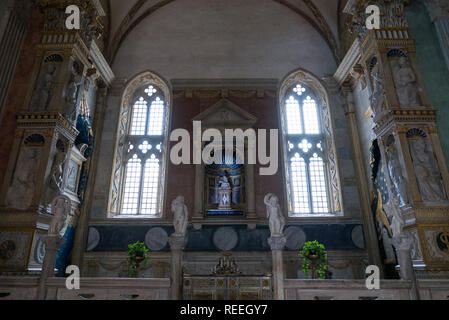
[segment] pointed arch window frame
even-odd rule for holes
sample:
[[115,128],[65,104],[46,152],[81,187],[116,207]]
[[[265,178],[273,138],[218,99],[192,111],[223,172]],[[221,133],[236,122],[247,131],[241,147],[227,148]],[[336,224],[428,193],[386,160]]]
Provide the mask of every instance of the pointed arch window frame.
[[[329,97],[326,89],[319,79],[310,73],[301,69],[299,69],[286,76],[281,83],[278,95],[278,107],[280,123],[282,148],[284,185],[289,218],[331,217],[343,215],[341,187],[338,162],[334,135],[334,131],[329,102]],[[292,94],[293,90],[298,84],[302,86],[307,90],[304,96],[310,95],[315,101],[318,113],[318,119],[320,127],[320,133],[317,137],[321,136],[321,140],[324,144],[321,151],[318,155],[322,157],[325,167],[325,175],[328,205],[328,212],[313,212],[312,203],[309,201],[309,212],[295,212],[294,208],[293,199],[291,160],[292,153],[288,150],[289,148],[287,128],[286,107],[286,102]],[[308,198],[311,201],[312,196],[310,186],[307,186]],[[307,136],[304,133],[297,136]],[[307,169],[306,175],[309,174]]]
[[[146,71],[137,75],[130,81],[126,85],[122,95],[119,114],[118,124],[116,134],[111,180],[108,201],[108,218],[162,218],[164,212],[166,187],[167,155],[172,98],[171,88],[163,78],[151,71]],[[129,146],[132,138],[142,139],[153,145],[152,150],[156,148],[155,142],[161,142],[161,149],[160,153],[157,157],[159,161],[159,168],[157,204],[157,209],[155,214],[141,214],[141,194],[139,198],[138,210],[136,214],[123,214],[122,210],[126,168],[128,162],[137,152],[129,153]],[[142,136],[132,136],[130,133],[134,105],[140,97],[147,93],[144,91],[151,86],[155,87],[164,102],[164,108],[162,136],[152,141],[151,135],[146,133]],[[139,157],[141,166],[141,171],[145,169],[146,161],[151,159],[151,152],[148,157]],[[143,183],[143,173],[140,179],[140,188],[139,192],[142,193]],[[146,118],[146,132],[150,119]],[[151,103],[152,99],[150,97],[146,102]],[[137,144],[132,147],[138,148]],[[148,117],[151,111],[148,111]]]

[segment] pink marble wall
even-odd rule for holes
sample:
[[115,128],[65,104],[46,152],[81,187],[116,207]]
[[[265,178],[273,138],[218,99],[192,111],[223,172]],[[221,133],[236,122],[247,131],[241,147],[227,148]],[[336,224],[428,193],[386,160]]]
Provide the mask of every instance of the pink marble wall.
[[[169,162],[167,177],[167,182],[166,205],[168,218],[171,219],[170,205],[171,201],[178,195],[184,195],[186,204],[190,208],[194,207],[195,165],[174,165]],[[254,128],[257,129],[278,129],[278,118],[276,98],[266,96],[263,98],[238,98],[228,97],[229,100],[259,119]],[[183,97],[174,99],[173,104],[171,130],[178,128],[183,128],[189,131],[192,137],[192,119],[199,114],[207,109],[220,100],[219,98],[214,99],[186,98]],[[259,176],[259,165],[256,166],[255,175],[256,211],[259,216],[264,216],[266,211],[263,198],[268,192],[272,192],[278,195],[282,205],[284,202],[284,188],[282,182],[282,169],[279,153],[279,166],[277,174],[270,176]],[[172,146],[177,143],[171,143]]]
[[40,31],[43,27],[44,17],[38,10],[34,10],[21,50],[19,58],[3,108],[0,126],[0,181],[3,181],[7,167],[14,139],[16,124],[16,116],[21,110],[23,106],[25,98],[32,83],[30,76],[33,70],[36,54],[36,50],[35,46],[40,42]]

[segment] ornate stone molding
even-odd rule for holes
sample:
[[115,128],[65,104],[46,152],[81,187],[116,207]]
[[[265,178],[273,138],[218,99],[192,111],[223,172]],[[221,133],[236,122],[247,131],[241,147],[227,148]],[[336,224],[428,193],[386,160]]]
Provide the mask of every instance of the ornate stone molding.
[[123,150],[125,145],[125,139],[128,128],[134,95],[135,92],[145,86],[153,85],[159,88],[162,92],[167,105],[166,107],[170,110],[172,98],[171,89],[163,79],[157,75],[149,71],[145,71],[136,76],[128,83],[123,92],[119,116],[119,121],[117,131],[117,138],[114,151],[112,176],[111,179],[109,197],[108,213],[115,215],[119,214],[120,206],[120,198],[121,182],[124,160]]
[[277,250],[284,250],[287,241],[286,237],[271,237],[269,238],[268,239],[268,244],[269,244],[272,251]]
[[404,6],[412,1],[410,0],[377,0],[373,1],[367,0],[349,0],[346,5],[343,11],[344,13],[352,15],[353,19],[349,26],[352,33],[356,33],[362,42],[367,37],[370,32],[370,30],[366,28],[366,21],[369,16],[366,12],[366,8],[370,5],[377,5],[381,12],[380,25],[381,29],[394,28],[407,28],[408,26],[404,12]]
[[327,159],[329,167],[330,179],[329,194],[331,201],[331,209],[333,213],[341,212],[342,208],[341,203],[341,188],[338,168],[334,135],[334,131],[332,118],[330,110],[329,93],[328,95],[329,88],[324,85],[318,78],[303,70],[297,70],[289,75],[282,81],[279,92],[279,105],[282,106],[286,97],[286,94],[291,87],[296,84],[302,84],[308,86],[312,91],[318,101],[318,104],[321,108],[321,114],[323,126],[323,132],[326,137],[327,145]]

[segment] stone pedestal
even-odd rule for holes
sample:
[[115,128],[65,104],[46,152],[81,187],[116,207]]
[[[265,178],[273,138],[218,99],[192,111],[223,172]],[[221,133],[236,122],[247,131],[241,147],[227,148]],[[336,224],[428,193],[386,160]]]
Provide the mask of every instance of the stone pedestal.
[[66,240],[61,238],[60,235],[48,235],[43,237],[43,241],[45,244],[45,255],[42,267],[41,277],[40,277],[38,293],[38,300],[44,300],[46,295],[46,291],[45,284],[47,278],[55,276],[55,271],[54,267],[56,262],[57,252],[61,245],[65,243]]
[[182,258],[183,250],[187,242],[184,236],[173,235],[169,237],[169,242],[171,250],[171,300],[179,300],[181,296],[182,274]]
[[272,268],[273,276],[274,300],[284,300],[284,279],[283,256],[283,250],[285,246],[286,242],[286,237],[270,237],[268,240],[268,244],[270,245],[272,252]]
[[412,287],[410,291],[410,298],[413,300],[419,300],[419,292],[417,286],[416,277],[411,256],[411,250],[413,246],[414,242],[413,238],[409,237],[405,235],[402,235],[398,237],[393,237],[393,244],[396,248],[397,256],[400,267],[400,275],[403,280],[410,280],[412,283]]

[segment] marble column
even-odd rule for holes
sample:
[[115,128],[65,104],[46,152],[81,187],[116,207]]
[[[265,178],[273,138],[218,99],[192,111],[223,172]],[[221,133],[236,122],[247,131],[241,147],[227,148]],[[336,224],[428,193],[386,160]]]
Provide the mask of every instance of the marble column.
[[184,236],[171,235],[169,241],[171,252],[171,300],[181,300],[182,269],[183,270],[182,262],[182,258],[183,250],[187,242]]
[[45,283],[47,278],[55,276],[55,270],[54,268],[57,256],[57,252],[60,247],[64,244],[66,240],[61,238],[59,234],[57,235],[48,235],[43,238],[43,241],[45,245],[45,255],[42,267],[42,270],[39,282],[38,295],[38,300],[44,300],[46,296],[46,290]]
[[283,250],[285,246],[286,242],[286,237],[269,237],[268,242],[272,251],[272,271],[273,275],[274,297],[275,300],[284,300],[284,279],[283,254]]
[[413,300],[419,300],[419,290],[418,292],[416,277],[411,256],[411,251],[414,242],[413,238],[407,236],[403,234],[393,238],[393,244],[396,250],[398,260],[400,267],[400,271],[401,279],[405,280],[409,280],[413,283],[410,291],[410,298]]
[[355,107],[353,94],[351,84],[345,83],[343,86],[343,93],[346,99],[346,115],[349,125],[351,135],[354,154],[354,159],[355,169],[359,183],[361,202],[363,210],[363,217],[367,247],[369,254],[369,263],[380,267],[383,274],[379,248],[377,240],[377,235],[375,227],[375,223],[371,209],[371,203],[367,181],[363,161],[363,154],[360,140],[360,136],[355,111]]

